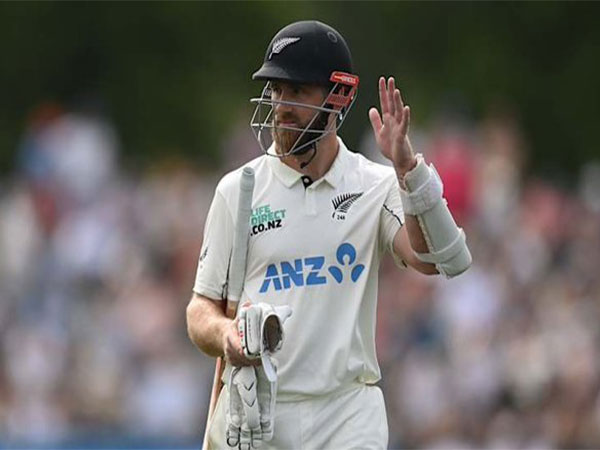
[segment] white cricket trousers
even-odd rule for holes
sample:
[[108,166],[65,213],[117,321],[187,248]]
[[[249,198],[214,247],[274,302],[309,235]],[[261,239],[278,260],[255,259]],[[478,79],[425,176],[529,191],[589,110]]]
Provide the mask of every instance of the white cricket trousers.
[[[315,449],[348,450],[355,449],[367,450],[386,449],[388,442],[388,430],[385,406],[382,391],[377,387],[362,384],[341,392],[300,401],[276,403],[274,434],[272,441],[262,443],[260,450]],[[211,450],[229,449],[225,437],[225,412],[228,399],[228,389],[224,387],[219,398],[210,428],[209,440]]]

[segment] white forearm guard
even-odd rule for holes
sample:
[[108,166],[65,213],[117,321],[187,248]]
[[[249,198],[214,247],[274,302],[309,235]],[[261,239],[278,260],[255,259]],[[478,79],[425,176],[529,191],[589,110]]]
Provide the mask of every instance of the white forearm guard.
[[433,165],[427,166],[421,154],[417,154],[417,166],[407,173],[404,178],[407,190],[400,189],[401,198],[405,214],[416,216],[418,220],[430,253],[416,253],[417,258],[422,262],[435,264],[438,271],[449,278],[459,275],[470,267],[472,258],[467,246],[464,231],[458,227],[449,210],[446,201],[443,197],[443,184]]

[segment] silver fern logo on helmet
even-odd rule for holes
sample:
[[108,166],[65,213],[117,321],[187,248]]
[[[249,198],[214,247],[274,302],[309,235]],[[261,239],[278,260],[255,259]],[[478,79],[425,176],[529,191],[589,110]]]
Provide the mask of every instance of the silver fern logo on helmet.
[[[260,96],[249,100],[256,106],[250,124],[260,147],[266,155],[281,158],[294,154],[303,155],[311,151],[313,155],[301,163],[303,169],[316,155],[319,141],[326,136],[336,134],[356,99],[359,77],[353,74],[352,61],[350,51],[342,36],[330,26],[317,21],[299,21],[286,26],[275,35],[267,48],[262,66],[252,75],[253,79],[267,82]],[[313,88],[321,87],[323,98],[319,104],[315,98],[305,104],[299,95],[280,96],[273,95],[271,83],[287,83],[290,87],[311,86],[310,92],[315,92]],[[313,116],[309,121],[300,123],[279,121],[275,110],[286,109],[290,110],[301,109],[306,113],[312,112]],[[277,142],[280,137],[294,142]],[[302,39],[304,44],[293,46]]]
[[282,50],[288,46],[297,42],[302,38],[299,37],[288,37],[290,38],[285,38],[279,39],[273,44],[272,49],[270,53],[268,58],[269,60],[272,58],[273,54],[279,54]]

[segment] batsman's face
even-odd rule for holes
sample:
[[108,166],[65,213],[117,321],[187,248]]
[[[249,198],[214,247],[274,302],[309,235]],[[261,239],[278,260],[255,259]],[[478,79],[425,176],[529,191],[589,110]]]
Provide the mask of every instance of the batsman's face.
[[[319,112],[308,107],[295,106],[283,104],[276,104],[274,107],[274,122],[273,137],[277,153],[281,154],[289,152],[292,147],[302,132],[301,131],[287,130],[284,128],[293,128],[302,129],[306,128]],[[325,98],[326,93],[322,87],[313,85],[309,85],[297,84],[279,81],[271,81],[271,96],[274,101],[285,101],[305,104],[309,106],[321,106]]]

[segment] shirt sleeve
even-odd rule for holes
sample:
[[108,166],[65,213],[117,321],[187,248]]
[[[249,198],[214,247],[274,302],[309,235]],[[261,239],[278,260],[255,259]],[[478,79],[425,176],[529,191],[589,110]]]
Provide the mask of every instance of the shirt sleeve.
[[394,177],[394,182],[389,183],[388,191],[380,212],[379,245],[382,253],[390,252],[397,266],[403,268],[407,266],[400,256],[395,253],[393,246],[393,241],[397,231],[404,225],[404,215],[397,182]]
[[205,225],[203,242],[199,258],[193,291],[198,294],[216,300],[224,300],[227,296],[227,284],[229,264],[232,247],[234,225],[232,215],[221,192],[217,189],[209,210]]

